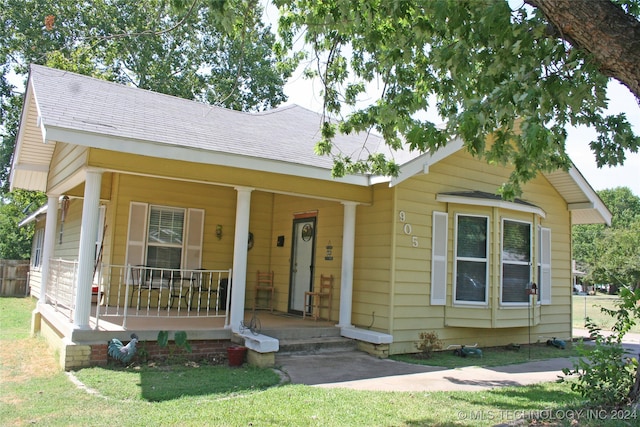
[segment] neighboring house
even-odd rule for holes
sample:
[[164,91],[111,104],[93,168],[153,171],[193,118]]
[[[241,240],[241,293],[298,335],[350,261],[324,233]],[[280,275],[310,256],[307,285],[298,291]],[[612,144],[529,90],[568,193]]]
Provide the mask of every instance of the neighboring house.
[[[40,66],[31,67],[11,172],[11,187],[47,192],[48,205],[24,221],[37,220],[31,278],[32,294],[40,300],[33,325],[61,350],[61,364],[67,368],[100,362],[99,357],[79,355],[108,336],[128,337],[128,330],[147,331],[148,341],[158,329],[187,329],[192,340],[226,342],[241,333],[245,312],[254,306],[256,271],[274,272],[272,309],[295,322],[313,322],[305,295],[325,274],[334,276],[331,310],[321,308],[320,315],[334,323],[342,335],[364,343],[362,348],[379,355],[415,352],[419,333],[434,330],[446,344],[476,344],[488,346],[527,342],[530,337],[571,337],[571,225],[610,222],[611,214],[577,169],[541,174],[524,186],[522,198],[509,203],[494,195],[498,186],[507,180],[512,168],[488,164],[467,154],[459,140],[434,153],[408,155],[395,153],[401,164],[399,177],[351,175],[338,179],[331,178],[331,158],[315,156],[313,148],[319,138],[320,116],[295,105],[260,113],[241,113]],[[355,156],[386,149],[382,140],[371,135],[338,135],[335,142],[341,152]],[[277,352],[278,342],[262,336],[249,338],[249,346],[262,355]],[[259,302],[269,304],[270,291]],[[63,326],[58,319],[62,313],[67,319]],[[534,282],[539,292],[530,297]]]

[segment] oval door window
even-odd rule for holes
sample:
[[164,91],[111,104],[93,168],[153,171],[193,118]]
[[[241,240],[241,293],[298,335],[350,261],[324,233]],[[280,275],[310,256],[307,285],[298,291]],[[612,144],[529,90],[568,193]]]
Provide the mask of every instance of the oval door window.
[[304,241],[309,241],[311,238],[313,234],[313,228],[311,224],[305,224],[303,227],[302,231],[301,236]]

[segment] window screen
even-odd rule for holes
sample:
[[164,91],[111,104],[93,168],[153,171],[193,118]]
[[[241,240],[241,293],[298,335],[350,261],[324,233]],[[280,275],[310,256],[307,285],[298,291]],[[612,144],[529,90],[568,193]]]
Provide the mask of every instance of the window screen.
[[150,211],[147,244],[147,265],[151,267],[179,269],[181,266],[185,211],[181,209],[155,206],[151,206]]
[[531,284],[531,224],[522,222],[507,220],[503,220],[502,241],[502,293],[501,297],[503,303],[527,303],[529,299],[527,291]]
[[488,217],[458,215],[457,220],[456,259],[456,279],[455,300],[459,302],[478,302],[485,303],[487,299],[487,269]]

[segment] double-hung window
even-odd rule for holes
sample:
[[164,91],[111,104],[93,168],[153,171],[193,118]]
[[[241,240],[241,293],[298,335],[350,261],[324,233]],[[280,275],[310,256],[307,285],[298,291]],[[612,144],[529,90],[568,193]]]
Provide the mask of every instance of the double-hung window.
[[42,260],[44,237],[44,228],[38,228],[35,232],[33,240],[32,261],[32,267],[40,269],[43,260]]
[[527,291],[531,286],[531,266],[532,260],[531,256],[532,252],[531,224],[525,222],[503,219],[502,224],[502,278],[501,301],[504,304],[514,304],[527,303],[529,300],[529,295]]
[[126,263],[133,266],[138,265],[144,265],[160,269],[196,269],[201,267],[203,236],[205,211],[201,209],[151,205],[139,202],[131,202],[130,208]]
[[147,239],[147,265],[151,267],[174,269],[178,269],[181,267],[183,240],[185,217],[185,209],[150,205],[149,219]]
[[487,288],[488,278],[488,245],[489,227],[488,216],[456,215],[456,224],[455,273],[456,280],[455,287],[455,303],[486,304],[488,296]]

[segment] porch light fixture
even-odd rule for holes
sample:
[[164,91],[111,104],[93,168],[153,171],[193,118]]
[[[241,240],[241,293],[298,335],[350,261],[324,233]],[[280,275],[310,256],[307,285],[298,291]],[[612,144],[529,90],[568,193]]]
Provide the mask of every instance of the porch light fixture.
[[59,240],[59,244],[62,244],[63,232],[64,224],[69,207],[69,203],[70,203],[69,197],[66,195],[62,197],[61,202],[61,206],[60,227]]
[[219,223],[216,227],[215,233],[218,240],[219,240],[222,238],[223,232],[223,226],[220,224]]

